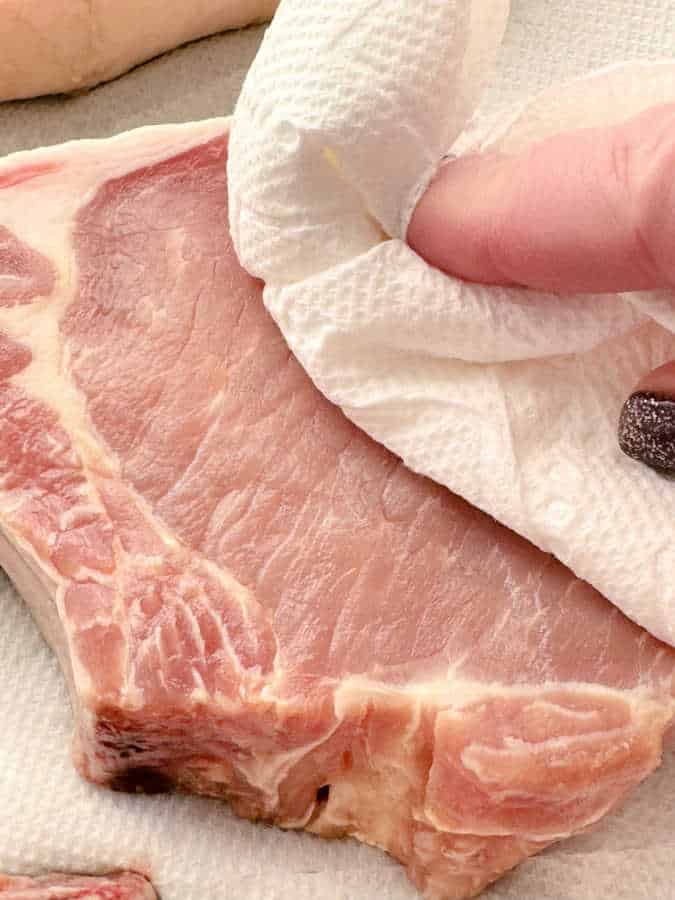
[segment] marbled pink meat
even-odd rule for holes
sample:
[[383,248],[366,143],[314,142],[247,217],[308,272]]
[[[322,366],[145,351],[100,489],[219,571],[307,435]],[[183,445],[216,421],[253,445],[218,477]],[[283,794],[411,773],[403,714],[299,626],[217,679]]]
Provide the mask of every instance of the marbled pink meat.
[[466,898],[536,851],[597,821],[659,764],[664,733],[672,720],[675,653],[646,634],[562,566],[439,487],[410,473],[396,458],[362,434],[318,393],[292,356],[263,306],[260,287],[239,268],[227,233],[227,122],[145,129],[102,143],[89,142],[10,158],[0,165],[0,220],[5,240],[0,273],[0,513],[4,563],[61,659],[70,684],[76,717],[75,760],[86,778],[121,789],[165,790],[172,787],[228,798],[240,814],[327,836],[352,835],[395,854],[428,898]]
[[156,900],[156,895],[149,882],[141,876],[131,873],[124,873],[116,875],[88,877],[56,874],[32,878],[20,876],[13,877],[0,874],[0,895],[3,900]]

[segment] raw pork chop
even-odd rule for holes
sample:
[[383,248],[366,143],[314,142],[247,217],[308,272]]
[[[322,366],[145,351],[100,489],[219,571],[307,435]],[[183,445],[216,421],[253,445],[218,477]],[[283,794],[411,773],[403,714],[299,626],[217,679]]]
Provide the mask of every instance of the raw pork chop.
[[659,763],[663,736],[673,716],[674,652],[642,631],[564,567],[439,487],[415,475],[352,425],[316,391],[289,351],[262,303],[260,286],[239,268],[227,232],[226,121],[139,130],[105,142],[84,142],[7,158],[0,167],[0,450],[2,559],[58,655],[69,680],[76,721],[74,759],[85,778],[123,790],[189,790],[228,799],[241,815],[327,836],[351,835],[392,852],[428,898],[467,898],[530,854],[597,821]]
[[183,43],[221,31],[270,20],[279,0],[175,0],[14,0],[0,0],[0,101],[87,88],[120,75],[134,66]]
[[125,873],[117,875],[92,877],[64,875],[50,875],[36,878],[4,876],[0,874],[0,894],[3,900],[156,900],[156,894],[147,880],[141,876],[130,873]]

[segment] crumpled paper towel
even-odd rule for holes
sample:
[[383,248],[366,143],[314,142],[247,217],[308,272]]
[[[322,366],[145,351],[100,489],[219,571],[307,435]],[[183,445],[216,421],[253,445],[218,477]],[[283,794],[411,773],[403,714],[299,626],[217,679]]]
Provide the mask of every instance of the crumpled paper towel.
[[[81,781],[70,761],[71,719],[66,691],[57,661],[41,639],[24,604],[4,580],[0,582],[0,870],[38,872],[56,868],[94,872],[119,867],[139,867],[150,874],[163,900],[414,900],[418,897],[399,866],[383,854],[352,841],[321,841],[305,834],[285,833],[236,819],[224,803],[200,798],[171,796],[141,797],[116,794]],[[91,93],[71,98],[51,98],[0,106],[0,155],[25,147],[83,137],[103,136],[144,124],[204,118],[230,113],[260,31],[249,31],[206,40],[169,55]],[[533,858],[483,894],[481,900],[664,900],[671,897],[675,874],[675,756],[668,755],[663,767],[632,795],[625,807],[593,830]],[[499,52],[497,76],[488,84],[484,113],[491,116],[547,86],[624,57],[655,58],[675,48],[675,0],[514,0],[506,38]]]
[[675,486],[620,454],[615,431],[622,403],[643,373],[675,356],[675,293],[659,292],[614,296],[556,296],[521,290],[470,285],[444,275],[421,260],[403,241],[416,202],[449,148],[516,150],[557,130],[618,121],[657,102],[675,101],[675,62],[618,66],[547,93],[485,129],[479,120],[466,130],[484,79],[496,55],[510,8],[507,0],[347,0],[325,4],[310,0],[284,0],[247,77],[236,108],[229,163],[232,235],[243,266],[266,282],[265,303],[317,387],[356,423],[418,471],[443,484],[566,563],[654,635],[675,645]]

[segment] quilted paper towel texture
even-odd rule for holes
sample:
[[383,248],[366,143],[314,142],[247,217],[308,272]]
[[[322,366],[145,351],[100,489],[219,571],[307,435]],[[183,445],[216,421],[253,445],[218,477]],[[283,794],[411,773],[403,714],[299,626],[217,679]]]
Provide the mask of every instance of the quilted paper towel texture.
[[557,130],[618,121],[657,102],[675,101],[675,61],[619,65],[549,91],[519,110],[511,110],[486,132],[478,119],[465,130],[499,46],[509,9],[506,0],[415,0],[344,0],[339,4],[317,4],[311,0],[284,0],[248,75],[236,109],[230,159],[231,228],[243,266],[266,282],[265,302],[291,346],[319,388],[355,422],[416,470],[442,483],[560,559],[656,636],[675,645],[675,486],[621,455],[615,431],[622,402],[643,373],[675,356],[675,297],[672,292],[593,296],[559,296],[466,284],[429,267],[403,243],[411,211],[449,148],[515,150]]

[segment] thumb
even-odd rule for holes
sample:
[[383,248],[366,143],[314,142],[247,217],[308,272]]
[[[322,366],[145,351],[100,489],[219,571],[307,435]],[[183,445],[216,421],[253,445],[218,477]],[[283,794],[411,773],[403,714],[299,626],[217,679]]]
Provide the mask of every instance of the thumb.
[[[432,265],[466,280],[496,284],[517,284],[549,292],[612,292],[675,287],[675,103],[656,107],[612,128],[583,130],[559,135],[537,144],[520,156],[471,156],[446,163],[419,202],[406,235],[410,246]],[[621,421],[620,442],[627,454],[666,471],[675,471],[675,363],[645,377],[627,403]]]

